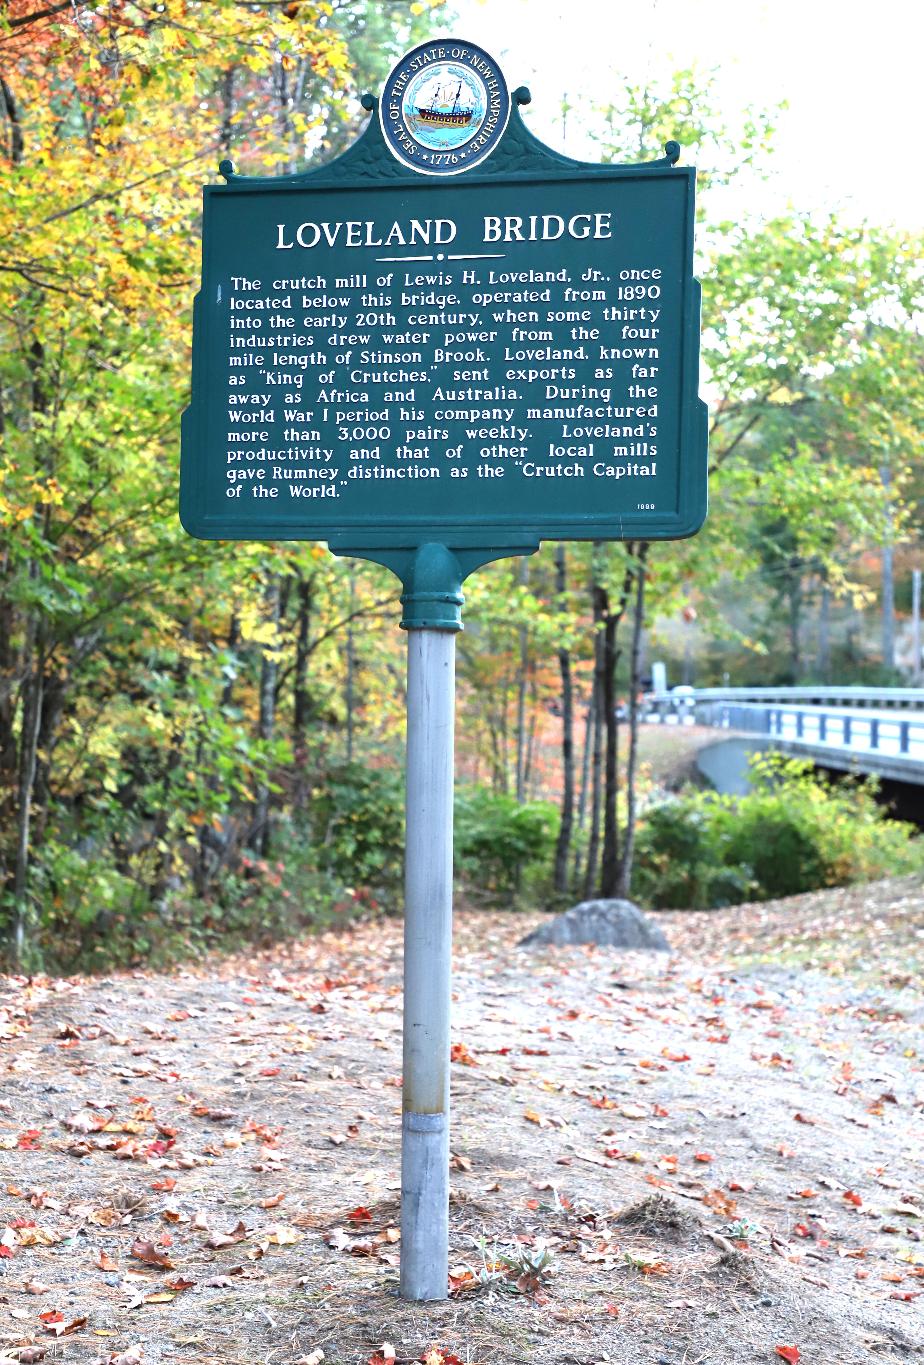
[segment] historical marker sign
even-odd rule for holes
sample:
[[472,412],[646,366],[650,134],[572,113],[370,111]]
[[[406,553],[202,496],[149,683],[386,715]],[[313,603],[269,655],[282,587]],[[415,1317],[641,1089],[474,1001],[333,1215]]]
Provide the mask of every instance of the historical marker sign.
[[696,532],[706,511],[705,408],[698,398],[699,287],[692,275],[694,171],[665,160],[641,166],[588,166],[552,153],[528,133],[515,110],[505,131],[507,95],[498,96],[495,65],[471,45],[433,43],[405,57],[385,87],[380,114],[350,151],[327,168],[272,180],[237,177],[226,163],[227,184],[205,188],[202,287],[195,309],[192,404],[184,420],[181,513],[185,529],[202,538],[315,539],[374,549],[437,541],[452,547],[516,544],[544,538],[674,538]]
[[404,56],[387,81],[379,113],[356,144],[331,166],[289,177],[248,180],[223,163],[226,185],[205,188],[202,289],[195,304],[192,401],[183,421],[181,516],[186,530],[203,538],[326,540],[333,550],[384,563],[401,577],[408,642],[408,748],[402,1168],[401,1295],[412,1299],[443,1298],[447,1293],[454,659],[464,576],[491,559],[536,550],[540,539],[649,539],[688,536],[700,527],[706,506],[706,412],[697,395],[699,288],[692,275],[694,170],[676,167],[676,143],[663,160],[640,166],[590,166],[557,155],[527,133],[494,61],[473,44],[443,38]]

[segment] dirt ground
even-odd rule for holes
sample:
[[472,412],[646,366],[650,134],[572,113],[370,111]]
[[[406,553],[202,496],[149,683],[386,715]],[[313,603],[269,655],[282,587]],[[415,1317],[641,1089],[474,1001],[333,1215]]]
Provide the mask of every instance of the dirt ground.
[[171,975],[2,983],[0,1154],[5,1230],[0,1238],[0,1361],[116,1362],[365,1365],[389,1360],[472,1365],[699,1365],[782,1360],[817,1365],[924,1359],[924,995],[924,890],[906,880],[711,913],[659,915],[674,949],[669,956],[590,949],[520,950],[516,941],[540,918],[463,911],[457,921],[451,1254],[453,1298],[417,1307],[396,1298],[400,1095],[400,924],[388,921],[249,958],[207,962]]

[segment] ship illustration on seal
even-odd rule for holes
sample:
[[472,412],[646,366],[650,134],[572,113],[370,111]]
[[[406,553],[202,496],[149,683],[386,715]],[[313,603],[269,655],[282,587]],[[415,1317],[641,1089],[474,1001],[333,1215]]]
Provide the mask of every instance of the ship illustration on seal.
[[463,85],[461,80],[455,83],[454,91],[452,84],[435,84],[432,94],[428,92],[429,103],[416,106],[416,114],[425,124],[436,127],[464,127],[471,123],[475,115],[475,110],[471,107],[463,107],[460,103]]

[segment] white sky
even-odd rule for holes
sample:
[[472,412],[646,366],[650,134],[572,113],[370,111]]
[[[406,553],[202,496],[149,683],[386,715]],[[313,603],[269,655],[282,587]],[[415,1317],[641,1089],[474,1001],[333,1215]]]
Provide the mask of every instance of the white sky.
[[[813,211],[836,208],[850,218],[920,230],[924,197],[918,150],[924,118],[922,45],[924,6],[907,0],[684,0],[452,0],[459,15],[451,34],[483,46],[500,64],[511,89],[526,83],[534,98],[525,118],[538,137],[572,156],[596,160],[593,144],[580,135],[580,105],[613,99],[625,79],[638,82],[679,67],[719,68],[718,92],[730,108],[771,107],[786,99],[790,108],[779,117],[769,185],[741,185],[751,208],[765,212],[784,211],[788,204]],[[566,93],[574,109],[563,141],[559,106]]]

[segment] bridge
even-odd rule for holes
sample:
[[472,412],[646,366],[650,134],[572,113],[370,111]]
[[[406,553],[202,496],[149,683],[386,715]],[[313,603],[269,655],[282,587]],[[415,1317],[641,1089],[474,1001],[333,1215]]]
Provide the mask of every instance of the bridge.
[[[802,757],[823,768],[875,776],[891,782],[924,786],[924,688],[896,688],[800,686],[776,688],[680,688],[668,693],[648,693],[643,700],[642,718],[650,723],[697,724],[731,732],[730,737],[752,737],[746,749],[771,748]],[[708,762],[699,763],[709,777]]]

